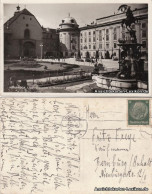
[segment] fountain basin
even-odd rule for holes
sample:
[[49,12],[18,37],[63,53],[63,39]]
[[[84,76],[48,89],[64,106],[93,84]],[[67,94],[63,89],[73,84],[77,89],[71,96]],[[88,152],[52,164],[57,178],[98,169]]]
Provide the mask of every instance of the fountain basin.
[[131,89],[137,89],[137,80],[135,79],[120,79],[115,77],[111,77],[103,75],[93,75],[92,77],[93,81],[97,84],[98,87],[105,89],[112,90],[116,90]]

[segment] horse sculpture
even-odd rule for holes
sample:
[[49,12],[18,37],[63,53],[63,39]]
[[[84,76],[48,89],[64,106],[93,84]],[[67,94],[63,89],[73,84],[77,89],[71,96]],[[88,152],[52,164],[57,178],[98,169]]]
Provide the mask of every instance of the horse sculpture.
[[131,9],[130,6],[126,5],[121,5],[118,9],[119,12],[120,10],[125,13],[126,13],[126,18],[122,20],[122,26],[123,28],[124,24],[129,32],[132,28],[132,24],[136,24],[134,23],[138,22],[138,19],[134,17]]

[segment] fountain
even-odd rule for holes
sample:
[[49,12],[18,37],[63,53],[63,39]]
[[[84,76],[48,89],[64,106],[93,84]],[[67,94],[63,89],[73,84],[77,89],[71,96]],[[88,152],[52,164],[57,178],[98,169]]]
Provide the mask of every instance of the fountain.
[[147,76],[145,72],[144,71],[144,59],[141,58],[141,50],[142,44],[137,43],[136,32],[133,28],[133,25],[138,21],[134,16],[132,11],[129,6],[125,5],[121,5],[118,10],[123,9],[126,14],[126,18],[122,20],[122,28],[124,25],[126,30],[125,35],[125,39],[119,39],[118,43],[119,49],[119,70],[114,72],[101,72],[99,71],[95,70],[96,74],[97,75],[93,74],[92,78],[96,83],[98,87],[110,90],[136,90],[140,88],[141,89],[147,90],[148,88],[147,79],[146,81]]

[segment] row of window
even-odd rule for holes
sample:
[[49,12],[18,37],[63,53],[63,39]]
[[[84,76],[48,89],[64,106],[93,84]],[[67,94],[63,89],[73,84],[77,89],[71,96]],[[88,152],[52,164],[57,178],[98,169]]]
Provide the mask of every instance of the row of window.
[[[117,28],[115,28],[117,27],[113,28],[114,40],[118,39],[117,38]],[[142,29],[146,29],[146,23],[141,23],[141,27]],[[95,31],[94,31],[90,31],[89,30],[88,35],[91,35],[92,33],[93,32],[93,35],[95,35]],[[102,36],[102,30],[99,30],[99,37]],[[109,29],[106,29],[106,34],[109,34]],[[135,29],[135,25],[133,23],[132,28]],[[84,36],[87,36],[87,32],[84,32]],[[122,31],[125,31],[125,27],[123,27]],[[83,36],[83,34],[81,31],[81,36]]]
[[[81,44],[81,50],[86,49],[92,49],[91,45],[88,46],[88,48],[85,44],[84,48]],[[99,49],[103,49],[103,44],[99,44]],[[113,48],[117,48],[117,43],[114,43],[113,46]],[[109,43],[106,44],[106,49],[109,49]],[[96,45],[93,45],[93,49],[96,49]]]
[[[90,31],[88,32],[89,36],[92,34],[92,31]],[[84,36],[87,36],[87,32],[84,32]],[[95,35],[95,31],[93,31],[93,35]],[[83,36],[83,33],[79,34],[82,36]]]
[[[99,36],[99,41],[101,41],[105,39],[101,36]],[[107,34],[106,37],[106,41],[109,41],[109,34]],[[88,42],[92,42],[91,37],[89,37],[88,40]],[[94,36],[93,38],[93,42],[96,42],[96,38]],[[84,38],[84,42],[86,43],[87,42],[87,38]],[[115,40],[117,40],[117,36],[115,34],[114,39]],[[80,42],[83,43],[83,39],[81,37]],[[98,39],[97,38],[97,40],[98,40]]]
[[[146,38],[147,36],[147,31],[146,30],[142,30],[142,38]],[[118,39],[117,35],[117,31],[115,29],[113,36],[113,40],[117,40]],[[101,36],[103,35],[99,35],[99,41],[101,41],[105,39]],[[122,31],[122,38],[125,39],[125,31]],[[109,35],[107,32],[106,37],[106,41],[109,41]],[[88,43],[89,42],[92,42],[92,40],[90,36],[88,39]],[[97,42],[96,41],[96,39],[94,36],[93,38],[93,42]],[[84,43],[86,43],[87,42],[87,38],[84,38]],[[83,43],[83,39],[81,37],[80,42]]]
[[[90,44],[88,48],[85,44],[84,48],[81,44],[81,50],[86,49],[91,49],[91,45]],[[143,47],[144,48],[146,48],[147,42],[146,41],[142,41]],[[99,44],[99,49],[103,49],[103,45],[101,44]],[[117,43],[114,43],[113,48],[117,48]],[[109,49],[109,45],[107,42],[106,47],[106,49]],[[93,45],[93,49],[95,50],[96,49],[96,45]]]

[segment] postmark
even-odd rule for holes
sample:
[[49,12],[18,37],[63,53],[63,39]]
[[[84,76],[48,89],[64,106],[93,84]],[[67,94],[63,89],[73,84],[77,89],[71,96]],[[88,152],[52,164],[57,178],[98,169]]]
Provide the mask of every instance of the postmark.
[[128,125],[149,125],[149,100],[128,100]]

